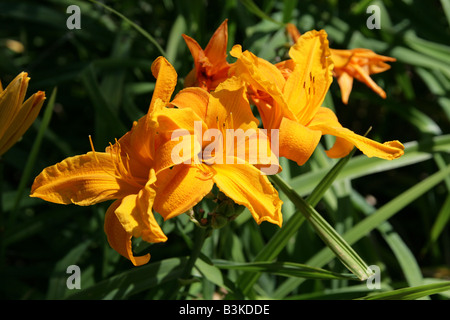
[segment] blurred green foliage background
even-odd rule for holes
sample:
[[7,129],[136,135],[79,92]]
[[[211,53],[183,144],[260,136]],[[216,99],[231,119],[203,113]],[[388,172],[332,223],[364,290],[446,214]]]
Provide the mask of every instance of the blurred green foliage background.
[[[77,293],[79,298],[143,298],[156,299],[166,297],[164,283],[171,283],[183,258],[188,255],[193,224],[184,216],[162,224],[169,238],[167,243],[150,246],[153,264],[162,263],[167,269],[135,268],[108,246],[103,230],[103,216],[108,204],[85,207],[55,205],[27,197],[33,179],[43,169],[68,157],[90,151],[89,134],[99,150],[124,134],[148,108],[155,81],[150,71],[151,63],[163,52],[127,22],[103,7],[89,1],[67,0],[1,0],[0,5],[0,77],[4,87],[21,71],[27,71],[31,79],[28,94],[43,89],[49,97],[57,86],[56,100],[36,158],[29,157],[44,117],[45,105],[38,119],[19,142],[3,156],[1,241],[0,296],[5,299],[61,299]],[[383,1],[291,0],[238,1],[174,0],[152,1],[130,0],[114,1],[103,2],[133,21],[155,39],[177,71],[181,89],[184,78],[193,66],[193,60],[181,36],[182,32],[194,38],[204,47],[212,34],[224,19],[228,19],[229,45],[238,44],[273,63],[284,58],[289,41],[282,24],[292,21],[302,33],[312,29],[326,29],[331,47],[336,49],[367,48],[381,54],[397,58],[391,69],[372,78],[387,92],[387,99],[382,99],[360,82],[355,82],[349,104],[341,104],[338,84],[333,82],[325,104],[335,110],[342,124],[360,134],[372,127],[370,137],[378,141],[399,140],[407,145],[407,152],[401,161],[386,162],[367,160],[352,163],[316,208],[343,234],[361,220],[427,178],[448,168],[450,160],[450,1],[387,0]],[[381,267],[383,288],[387,290],[450,280],[450,237],[448,225],[450,213],[450,175],[404,202],[384,222],[375,226],[353,246],[367,262]],[[210,258],[239,262],[250,262],[277,230],[269,224],[256,225],[248,213],[214,233],[202,252]],[[365,285],[351,280],[309,280],[296,282],[271,272],[261,274],[254,288],[256,296],[269,298],[340,299],[361,297],[370,293]],[[305,263],[325,246],[305,222],[278,256],[278,261]],[[300,168],[287,163],[286,179],[303,195],[307,195],[318,181],[314,173],[329,168],[333,163],[318,150],[308,164]],[[218,295],[220,281],[229,290],[228,282],[215,274],[220,270],[227,281],[238,278],[240,270],[215,269],[209,273],[199,267],[198,282],[191,287],[191,295],[210,299]],[[80,265],[82,289],[98,286],[91,292],[68,290],[66,267],[72,264]],[[381,29],[368,29],[366,9],[371,3],[381,7]],[[81,29],[68,30],[66,22],[70,14],[65,11],[70,4],[81,8]],[[345,268],[335,259],[319,267],[338,272],[346,272]],[[292,202],[284,198],[286,218],[293,214]],[[448,299],[448,291],[431,297],[435,299]],[[137,243],[138,249],[145,251],[149,246]],[[15,47],[10,40],[16,40],[20,45]]]

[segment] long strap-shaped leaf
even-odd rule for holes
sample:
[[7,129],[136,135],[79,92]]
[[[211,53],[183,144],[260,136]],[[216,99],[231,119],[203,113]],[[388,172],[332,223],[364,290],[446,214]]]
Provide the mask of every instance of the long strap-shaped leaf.
[[104,4],[100,2],[93,0],[88,0],[102,7],[116,15],[128,23],[152,43],[157,49],[160,53],[161,55],[166,56],[165,52],[156,40],[146,31],[138,25],[129,19],[119,12]]
[[448,282],[436,283],[399,289],[391,291],[370,295],[357,299],[359,300],[413,300],[430,295],[450,290],[450,282],[446,281]]
[[[353,244],[369,233],[397,213],[403,208],[445,179],[450,173],[450,164],[444,169],[442,169],[404,192],[380,208],[375,212],[357,224],[343,235],[343,237],[349,244]],[[279,299],[284,297],[290,292],[299,286],[303,281],[303,279],[295,278],[297,279],[289,279],[279,286],[274,295],[275,298]],[[319,252],[306,262],[306,264],[316,267],[321,267],[333,259],[332,253],[325,249]]]
[[371,272],[367,265],[363,260],[355,251],[323,217],[309,204],[300,196],[282,179],[279,176],[275,175],[270,178],[290,199],[313,227],[319,236],[349,270],[353,273],[361,280],[365,280],[371,276]]
[[[262,250],[257,255],[253,261],[269,261],[274,259],[283,249],[291,238],[299,229],[305,220],[305,217],[298,211],[296,211],[283,226],[270,240]],[[355,148],[351,153],[337,162],[320,181],[306,200],[313,207],[317,204],[353,155],[355,151]],[[259,274],[255,272],[251,273],[246,272],[241,276],[238,282],[240,287],[245,294],[249,294],[253,284],[259,279]]]
[[66,298],[69,300],[102,299],[106,300],[113,299],[124,299],[136,294],[155,287],[160,286],[168,281],[178,279],[184,271],[188,259],[185,256],[180,258],[171,258],[160,261],[147,264],[138,268],[133,268],[104,280],[84,289],[78,291]]
[[222,260],[214,260],[214,265],[219,269],[235,269],[253,272],[265,272],[290,277],[296,277],[312,279],[319,279],[323,280],[336,279],[359,280],[354,275],[338,273],[323,269],[317,268],[302,264],[289,262],[264,262],[242,263],[238,263]]

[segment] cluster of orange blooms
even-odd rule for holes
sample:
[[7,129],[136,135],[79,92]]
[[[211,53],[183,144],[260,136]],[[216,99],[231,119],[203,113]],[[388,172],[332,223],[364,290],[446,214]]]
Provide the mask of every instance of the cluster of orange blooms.
[[[43,170],[36,178],[32,187],[31,195],[54,203],[86,206],[109,200],[114,200],[106,212],[104,227],[110,246],[137,266],[149,262],[150,254],[135,256],[132,249],[132,237],[152,243],[165,242],[167,238],[154,215],[160,214],[165,221],[193,209],[216,186],[220,192],[237,204],[246,207],[258,224],[264,220],[282,227],[282,204],[277,191],[261,171],[268,159],[254,157],[247,146],[239,156],[232,149],[221,155],[231,161],[221,162],[204,159],[199,163],[184,161],[196,155],[189,152],[175,162],[172,156],[173,148],[179,142],[172,140],[172,134],[181,129],[197,151],[206,148],[205,138],[195,135],[194,123],[200,123],[203,129],[230,129],[278,131],[277,152],[266,152],[269,159],[284,157],[302,166],[310,157],[324,134],[336,137],[333,147],[325,152],[332,158],[344,157],[355,147],[368,156],[391,160],[401,156],[405,147],[398,141],[379,143],[343,127],[332,110],[322,104],[335,76],[341,88],[343,102],[347,103],[354,79],[364,82],[382,97],[385,92],[370,78],[371,74],[387,70],[389,66],[384,62],[396,60],[365,49],[343,50],[330,50],[326,32],[313,30],[301,35],[293,25],[288,25],[287,30],[293,44],[288,51],[290,59],[273,64],[235,44],[228,54],[227,21],[223,21],[204,49],[190,36],[182,35],[196,64],[184,80],[184,88],[174,95],[178,75],[172,65],[163,57],[158,57],[151,66],[156,83],[147,114],[133,124],[129,131],[100,153],[94,150],[82,155],[73,156]],[[271,135],[261,133],[248,138],[251,145],[263,139],[271,145]],[[1,93],[2,103],[4,99],[6,90]],[[229,54],[235,62],[229,63]]]

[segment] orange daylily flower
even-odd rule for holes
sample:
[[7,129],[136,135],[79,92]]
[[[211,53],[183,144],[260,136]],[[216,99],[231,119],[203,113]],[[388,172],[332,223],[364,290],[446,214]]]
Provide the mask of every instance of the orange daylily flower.
[[[187,187],[197,190],[211,190],[214,184],[229,198],[236,203],[247,207],[258,224],[264,220],[281,226],[282,222],[281,209],[282,202],[279,198],[276,190],[262,172],[261,168],[268,164],[274,164],[277,168],[272,174],[279,171],[278,158],[272,153],[267,137],[264,132],[258,129],[258,121],[252,114],[244,85],[239,78],[230,78],[219,85],[214,92],[209,93],[201,88],[184,88],[173,100],[170,107],[154,113],[155,121],[158,125],[158,131],[167,134],[177,134],[178,139],[173,139],[159,148],[160,164],[155,169],[157,173],[171,168],[175,171],[184,173],[176,175],[180,179],[171,182],[172,188],[178,191]],[[173,153],[174,145],[180,145],[180,138],[188,144],[187,152],[177,160]],[[231,140],[224,140],[225,136],[236,131],[243,133],[251,133],[234,143],[234,135]],[[256,154],[252,146],[260,146],[264,139],[266,143],[259,151],[265,150]],[[166,210],[175,204],[170,201],[159,204]]]
[[210,91],[215,89],[218,84],[225,80],[228,76],[228,71],[230,66],[226,59],[227,57],[227,49],[228,35],[227,20],[225,20],[218,28],[213,35],[204,50],[201,47],[194,39],[184,34],[182,35],[189,49],[194,60],[194,69],[186,76],[184,84],[185,87],[199,87]]
[[395,159],[403,154],[403,145],[397,141],[392,141],[382,144],[361,136],[342,126],[331,109],[322,106],[326,94],[332,82],[333,63],[328,45],[327,35],[324,30],[318,31],[313,30],[301,36],[289,52],[291,59],[286,62],[289,66],[289,72],[283,73],[279,68],[247,51],[243,52],[240,45],[234,46],[230,53],[238,59],[234,64],[230,73],[242,77],[249,85],[249,91],[253,103],[257,106],[265,128],[270,129],[279,129],[280,145],[280,155],[295,161],[300,165],[304,164],[309,158],[319,142],[322,135],[328,134],[336,137],[335,145],[327,152],[328,157],[339,158],[348,154],[355,146],[368,156],[386,159]]
[[356,48],[357,49],[343,50],[331,49],[332,59],[335,63],[334,74],[337,79],[341,91],[343,103],[347,104],[353,85],[353,78],[364,83],[382,98],[386,98],[386,94],[384,90],[374,82],[370,75],[383,72],[389,69],[392,67],[385,62],[388,61],[393,62],[397,60],[391,57],[379,55],[372,51],[373,50]]
[[23,135],[28,129],[34,121],[39,113],[45,99],[45,93],[41,91],[36,92],[24,102],[24,100],[30,79],[27,73],[23,72],[18,75],[15,78],[4,90],[0,81],[0,156],[2,155],[14,145]]
[[[333,75],[336,77],[341,91],[343,104],[347,104],[353,85],[353,78],[364,83],[382,98],[386,98],[386,92],[369,76],[371,75],[383,72],[391,68],[391,66],[385,62],[396,62],[395,58],[377,54],[371,50],[361,48],[349,49],[351,50],[330,49],[331,54],[331,58],[334,63]],[[287,24],[286,29],[291,38],[295,43],[300,36],[300,33],[294,24]],[[285,67],[284,64],[279,64],[281,68]]]
[[[168,104],[177,82],[177,73],[166,59],[159,57],[152,65],[152,72],[157,80],[147,115],[133,123],[132,129],[103,152],[96,152],[94,149],[86,154],[70,157],[57,164],[44,169],[35,179],[31,192],[31,197],[38,197],[47,201],[62,204],[74,204],[85,206],[109,200],[115,200],[106,212],[104,229],[111,247],[128,259],[135,265],[141,265],[149,262],[150,254],[134,257],[132,250],[132,237],[140,237],[145,241],[152,243],[163,242],[168,239],[154,218],[153,209],[166,219],[190,209],[190,203],[200,201],[207,192],[192,187],[196,181],[196,177],[191,180],[192,185],[185,185],[182,193],[174,193],[172,182],[187,174],[181,170],[167,170],[156,173],[155,166],[161,162],[157,160],[157,150],[165,141],[165,135],[155,131],[152,114]],[[172,206],[162,206],[169,202]]]

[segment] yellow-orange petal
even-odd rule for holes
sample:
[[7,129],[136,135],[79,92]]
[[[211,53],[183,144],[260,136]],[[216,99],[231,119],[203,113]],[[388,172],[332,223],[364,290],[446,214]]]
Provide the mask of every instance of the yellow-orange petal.
[[[285,80],[279,69],[271,63],[255,55],[247,50],[243,52],[241,45],[234,45],[230,52],[230,55],[238,59],[232,66],[232,73],[252,85],[257,89],[266,92],[277,100],[282,96],[282,89],[285,84]],[[283,103],[283,100],[278,102]]]
[[212,36],[210,40],[204,50],[205,54],[212,66],[210,72],[212,74],[228,65],[226,58],[227,58],[228,31],[227,22],[227,18],[217,29]]
[[152,117],[154,123],[158,124],[157,130],[158,134],[164,133],[171,135],[175,131],[180,129],[187,130],[189,133],[194,134],[195,130],[201,129],[203,132],[207,129],[206,125],[201,117],[197,115],[193,109],[189,108],[175,109],[177,108],[164,108],[163,110],[154,113]]
[[342,101],[344,104],[348,104],[349,97],[352,90],[353,84],[353,77],[348,74],[348,73],[343,71],[337,76],[337,80],[340,88]]
[[233,76],[220,84],[210,95],[207,114],[205,119],[208,128],[217,128],[218,123],[222,128],[231,129],[240,129],[245,130],[257,128],[259,121],[252,113],[249,102],[247,98],[246,87],[239,77]]
[[180,164],[162,171],[158,173],[158,177],[155,186],[158,191],[153,204],[154,210],[163,216],[165,220],[170,219],[189,210],[204,198],[211,190],[213,186],[213,182],[211,178],[211,173],[206,165],[190,165]]
[[97,153],[90,152],[86,154],[67,158],[61,162],[52,166],[45,168],[35,179],[31,189],[30,197],[37,197],[50,202],[62,204],[75,204],[85,206],[108,200],[121,198],[129,194],[137,193],[141,187],[129,183],[118,178],[115,165],[116,157],[114,154],[95,152]]
[[45,99],[45,92],[39,91],[34,94],[28,99],[23,104],[9,125],[0,141],[0,156],[3,154],[17,142],[29,128],[36,118],[40,111]]
[[358,65],[355,65],[351,67],[353,67],[355,71],[354,73],[354,77],[358,80],[364,83],[373,91],[383,98],[383,99],[386,98],[386,94],[384,90],[370,77],[368,72],[366,69],[368,68],[364,68]]
[[281,210],[282,202],[279,198],[278,193],[266,176],[261,173],[257,168],[249,164],[227,164],[229,163],[238,163],[236,159],[228,159],[226,164],[213,164],[212,168],[215,172],[213,179],[220,191],[221,191],[235,202],[248,208],[256,222],[259,224],[264,220],[282,227],[282,215]]
[[193,110],[195,114],[197,114],[201,119],[205,119],[208,108],[209,94],[207,91],[201,88],[194,87],[190,87],[181,90],[174,98],[171,102],[170,105],[176,106],[177,108],[184,109],[189,108]]
[[287,23],[286,26],[286,30],[292,41],[295,43],[301,35],[300,31],[298,29],[295,25],[291,23]]
[[115,213],[116,209],[121,205],[122,201],[121,200],[117,200],[111,204],[106,213],[105,217],[104,226],[104,230],[106,234],[108,242],[113,249],[123,256],[131,261],[133,265],[138,266],[146,264],[150,259],[150,253],[143,256],[134,256],[132,250],[132,235],[126,232],[122,226]]
[[[196,73],[197,75],[196,69],[194,68],[185,76],[184,81],[184,85],[183,83],[184,88],[191,87],[200,87],[199,82],[198,84]],[[207,88],[202,88],[205,89]]]
[[202,138],[181,129],[179,135],[175,132],[173,139],[164,143],[158,148],[156,157],[155,158],[155,164],[154,168],[156,173],[178,164],[200,164],[199,154],[202,150],[201,139]]
[[287,80],[294,69],[295,68],[295,64],[293,60],[294,59],[286,59],[288,60],[281,61],[275,64],[275,65],[281,72],[284,78]]
[[156,99],[161,99],[164,103],[168,103],[176,86],[177,82],[177,73],[173,67],[165,58],[160,56],[153,63],[151,67],[152,72],[154,76],[157,80],[156,81],[155,87],[149,109],[150,114],[153,110]]
[[11,125],[11,123],[19,111],[24,99],[28,85],[29,79],[27,73],[22,72],[13,79],[4,90],[0,92],[0,138],[1,140],[7,130]]
[[145,188],[141,189],[138,194],[129,195],[123,198],[121,204],[117,208],[115,212],[118,219],[126,232],[136,238],[141,237],[145,242],[154,243],[164,242],[168,239],[158,224],[153,214],[152,209],[153,202],[156,195],[156,191],[148,183]]
[[283,90],[284,95],[290,110],[296,115],[296,119],[302,124],[307,124],[313,117],[317,110],[321,107],[333,79],[332,73],[333,65],[327,37],[327,33],[323,30],[318,31],[312,30],[302,35],[290,49],[289,54],[294,62],[294,69],[287,80]]
[[196,79],[198,73],[201,68],[202,67],[201,62],[205,60],[205,54],[203,50],[196,40],[191,37],[187,35],[183,34],[182,36],[187,46],[190,51],[194,61],[195,66],[193,70]]
[[204,51],[194,39],[186,35],[182,35],[189,49],[194,60],[195,67],[188,75],[185,80],[184,87],[195,86],[200,87],[209,91],[214,89],[218,84],[228,77],[228,71],[230,66],[226,59],[227,57],[227,44],[228,40],[227,21],[226,19],[218,28],[212,36]]
[[279,163],[279,139],[278,130],[273,130],[258,129],[254,130],[248,130],[243,134],[239,133],[239,130],[235,135],[236,139],[233,150],[226,149],[228,157],[234,157],[240,161],[239,163],[244,163],[246,162],[253,165],[262,171],[263,173],[268,175],[275,174],[281,171],[281,167]]
[[[389,160],[396,159],[404,154],[404,146],[398,141],[389,141],[384,143],[380,143],[355,133],[347,128],[342,127],[333,111],[328,108],[321,108],[314,118],[308,126],[309,128],[322,131],[322,134],[329,134],[339,138],[331,150],[327,151],[329,156],[345,156],[351,149],[349,144],[353,145],[369,157],[376,157]],[[345,139],[346,143],[342,143]]]
[[300,166],[304,164],[311,156],[320,141],[322,135],[321,131],[309,128],[295,121],[283,117],[279,131],[279,155],[296,162]]
[[[358,48],[349,50],[343,50],[331,49],[332,58],[335,64],[334,71],[334,75],[342,82],[348,82],[345,78],[354,78],[364,83],[382,98],[386,98],[386,92],[373,81],[370,76],[372,74],[383,72],[390,69],[390,65],[386,64],[386,60],[392,62],[397,60],[391,57],[379,55],[372,51],[373,50]],[[340,83],[341,90],[344,104],[348,100],[349,88]],[[344,80],[339,78],[344,77]]]
[[334,64],[335,71],[341,69],[345,67],[350,63],[351,59],[354,55],[354,52],[351,50],[334,49],[330,48],[331,58]]

